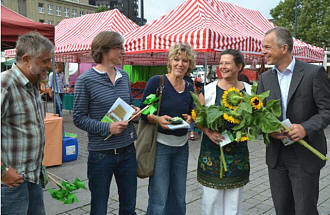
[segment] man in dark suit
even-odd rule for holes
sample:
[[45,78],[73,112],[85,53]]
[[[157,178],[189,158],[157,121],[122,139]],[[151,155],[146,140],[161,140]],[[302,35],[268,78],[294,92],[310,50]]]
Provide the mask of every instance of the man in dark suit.
[[303,139],[323,154],[327,153],[327,144],[324,130],[330,123],[330,82],[323,67],[313,65],[297,60],[292,56],[293,42],[291,34],[286,28],[277,27],[268,31],[265,35],[263,42],[263,53],[268,65],[274,65],[273,69],[265,72],[259,76],[258,93],[270,90],[270,95],[265,102],[270,99],[280,99],[282,106],[282,115],[279,120],[289,119],[292,124],[290,128],[290,132],[274,133],[270,135],[270,144],[266,149],[266,161],[268,168],[271,191],[274,204],[277,215],[318,215],[317,206],[319,191],[319,182],[320,170],[326,163],[297,142],[285,147],[282,141],[285,137],[295,142]]

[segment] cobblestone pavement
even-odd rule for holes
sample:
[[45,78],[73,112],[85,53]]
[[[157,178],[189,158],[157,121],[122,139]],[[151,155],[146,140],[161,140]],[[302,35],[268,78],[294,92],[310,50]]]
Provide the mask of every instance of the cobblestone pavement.
[[[250,176],[250,182],[244,187],[242,210],[242,215],[275,215],[275,211],[273,205],[270,192],[267,169],[265,162],[265,147],[260,139],[260,141],[249,143],[251,169]],[[72,113],[68,111],[64,111],[64,123],[65,131],[79,134],[79,155],[76,161],[65,163],[60,166],[48,168],[48,171],[68,180],[73,180],[76,176],[84,181],[86,185],[88,184],[87,175],[87,167],[86,163],[88,155],[87,146],[87,136],[85,132],[78,129],[72,124]],[[201,214],[201,206],[202,190],[201,185],[196,181],[197,170],[196,170],[200,144],[200,140],[189,142],[190,152],[188,165],[187,188],[187,215],[196,215]],[[78,191],[77,196],[80,203],[69,205],[65,205],[50,198],[48,191],[45,188],[44,195],[45,203],[47,214],[51,215],[55,214],[68,215],[72,215],[89,214],[90,206],[90,196],[89,191]],[[320,215],[330,215],[330,165],[328,161],[326,166],[321,170],[320,183],[320,194],[318,203],[318,207]],[[138,179],[138,183],[136,212],[138,215],[146,213],[148,197],[147,189],[148,183],[147,179]],[[119,205],[116,185],[114,179],[111,186],[110,196],[108,206],[108,214],[118,214],[118,209]],[[328,156],[330,153],[330,127],[327,127],[326,133],[328,144]],[[48,187],[55,187],[49,183]]]

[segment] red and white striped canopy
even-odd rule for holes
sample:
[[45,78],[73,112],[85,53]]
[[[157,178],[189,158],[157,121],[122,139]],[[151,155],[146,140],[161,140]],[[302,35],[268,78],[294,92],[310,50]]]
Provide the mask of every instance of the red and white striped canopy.
[[118,10],[114,9],[109,11],[98,13],[93,14],[89,14],[76,18],[65,19],[60,22],[55,28],[55,53],[58,59],[60,54],[75,53],[85,53],[90,51],[93,38],[101,31],[115,31],[123,35],[128,32],[135,30],[139,28],[139,26],[125,16]]
[[[217,64],[219,52],[226,49],[239,49],[245,54],[248,60],[261,56],[262,44],[262,40],[266,31],[276,26],[266,19],[259,11],[243,8],[230,3],[216,0],[187,0],[159,19],[148,24],[135,31],[132,31],[124,35],[126,40],[125,45],[127,55],[126,59],[126,63],[131,64],[158,64],[166,62],[166,53],[171,46],[177,42],[183,42],[191,44],[194,49],[198,54],[197,63],[203,63],[207,54],[208,64]],[[322,61],[324,52],[323,49],[295,40],[293,53],[296,57],[311,61]]]
[[[125,42],[126,55],[124,63],[134,65],[166,65],[168,49],[176,42],[183,42],[191,44],[197,54],[197,64],[204,64],[206,58],[209,64],[218,64],[219,55],[222,50],[229,49],[238,49],[245,54],[245,59],[247,63],[261,59],[262,42],[265,32],[275,27],[275,25],[265,18],[259,11],[243,8],[236,5],[218,0],[187,0],[179,6],[157,20],[140,28],[130,20],[124,16],[117,10],[94,14],[87,15],[77,18],[66,19],[56,26],[55,32],[56,60],[68,62],[92,62],[89,53],[91,42],[94,37],[98,32],[106,30],[112,30],[124,34]],[[294,44],[293,55],[302,60],[313,62],[323,62],[324,50],[296,39],[294,39]],[[13,53],[11,50],[6,53]]]
[[[139,28],[139,26],[125,16],[118,10],[114,9],[109,11],[81,16],[81,17],[65,19],[60,22],[55,28],[55,55],[56,61],[75,62],[83,62],[90,61],[89,52],[91,48],[91,44],[93,39],[99,32],[104,31],[115,31],[123,35],[128,32]],[[15,49],[5,50],[5,55],[8,57],[15,57]]]

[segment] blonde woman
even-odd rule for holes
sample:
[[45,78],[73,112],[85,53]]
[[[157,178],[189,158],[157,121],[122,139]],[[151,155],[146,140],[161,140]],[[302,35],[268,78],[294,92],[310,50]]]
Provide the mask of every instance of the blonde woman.
[[[224,147],[225,158],[228,169],[224,174],[223,178],[220,178],[220,159],[219,161],[220,150],[218,145],[222,138],[221,133],[205,128],[201,128],[204,134],[202,140],[200,153],[198,162],[197,177],[199,183],[203,185],[202,215],[236,215],[240,214],[240,208],[243,186],[249,182],[249,154],[246,140],[241,142],[232,142]],[[241,53],[237,50],[224,50],[220,56],[220,71],[223,78],[207,85],[204,90],[204,94],[200,94],[200,101],[207,106],[214,105],[220,105],[224,91],[234,87],[240,90],[250,93],[251,89],[250,85],[237,79],[239,75],[243,70],[244,66],[244,59]],[[229,123],[227,129],[230,129],[234,126]]]
[[[171,130],[168,128],[169,122],[173,117],[181,117],[191,124],[191,118],[190,114],[193,107],[193,100],[190,94],[194,89],[192,84],[184,80],[185,74],[191,72],[195,66],[195,56],[190,45],[179,43],[171,47],[169,52],[168,69],[168,74],[163,75],[164,82],[164,86],[160,108],[159,116],[153,115],[143,118],[151,123],[158,123],[157,147],[154,171],[154,175],[149,180],[149,185],[148,189],[149,197],[147,215],[158,215],[169,214],[184,215],[186,211],[186,204],[185,200],[186,190],[187,165],[188,161],[188,129],[183,129]],[[143,95],[143,102],[148,94],[155,93],[159,85],[160,81],[160,76],[154,76],[148,82]]]

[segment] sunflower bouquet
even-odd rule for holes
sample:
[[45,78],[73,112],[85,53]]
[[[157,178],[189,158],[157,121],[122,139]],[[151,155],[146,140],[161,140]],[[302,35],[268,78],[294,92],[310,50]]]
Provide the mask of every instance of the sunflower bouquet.
[[[231,88],[225,91],[223,94],[221,102],[221,106],[212,105],[208,107],[200,103],[197,94],[191,93],[195,103],[195,108],[192,114],[194,120],[197,126],[208,128],[221,133],[230,127],[231,134],[236,142],[243,142],[249,140],[255,141],[258,138],[259,134],[263,134],[266,146],[270,143],[269,134],[275,132],[281,132],[282,128],[289,132],[289,128],[283,125],[278,119],[281,115],[281,105],[280,100],[268,100],[265,106],[263,102],[269,95],[269,90],[260,94],[257,94],[257,84],[256,82],[252,84],[251,94],[246,93],[245,91],[241,92],[235,88]],[[321,159],[326,160],[327,158],[322,154],[303,140],[297,142],[307,148]],[[222,167],[226,172],[226,165],[221,144],[219,144],[220,148],[220,159],[222,164],[221,167],[220,177],[222,177]]]

